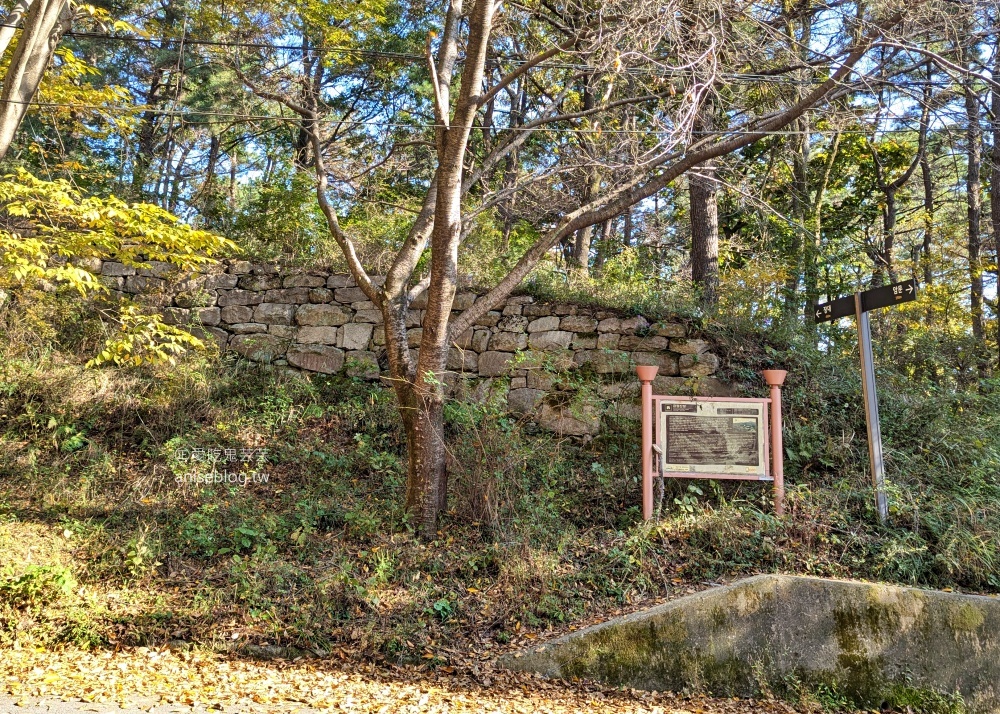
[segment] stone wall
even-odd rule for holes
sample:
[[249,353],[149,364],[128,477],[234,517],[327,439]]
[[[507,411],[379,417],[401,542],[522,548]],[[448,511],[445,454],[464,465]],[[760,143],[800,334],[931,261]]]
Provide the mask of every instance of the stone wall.
[[[520,294],[488,314],[456,341],[449,352],[447,381],[451,390],[504,390],[511,411],[531,414],[546,427],[567,434],[592,434],[599,428],[606,401],[616,401],[625,418],[637,418],[635,364],[654,364],[660,367],[655,389],[659,393],[725,394],[726,387],[714,376],[721,363],[711,343],[679,322],[653,322],[643,317],[568,303],[545,303]],[[168,264],[151,263],[148,268],[137,269],[109,261],[100,266],[101,279],[114,291],[139,296],[161,308],[166,323],[193,326],[214,338],[222,349],[236,352],[251,360],[286,368],[326,374],[342,372],[376,379],[385,366],[382,315],[347,275],[231,260],[223,262],[211,273],[190,277],[174,276]],[[419,348],[425,298],[413,302],[407,321],[411,348]],[[454,305],[457,312],[471,305],[477,294],[460,290]],[[580,388],[582,376],[589,378],[590,388]]]

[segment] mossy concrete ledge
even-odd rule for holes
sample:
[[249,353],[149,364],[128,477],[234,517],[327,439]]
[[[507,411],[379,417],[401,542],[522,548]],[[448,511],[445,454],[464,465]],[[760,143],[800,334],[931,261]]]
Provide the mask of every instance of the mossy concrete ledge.
[[561,678],[588,678],[618,686],[661,691],[699,691],[728,696],[793,695],[804,690],[834,691],[862,706],[932,704],[936,710],[950,701],[971,712],[1000,712],[1000,599],[876,584],[803,577],[763,575],[715,588],[564,636],[536,648],[504,657],[501,666]]

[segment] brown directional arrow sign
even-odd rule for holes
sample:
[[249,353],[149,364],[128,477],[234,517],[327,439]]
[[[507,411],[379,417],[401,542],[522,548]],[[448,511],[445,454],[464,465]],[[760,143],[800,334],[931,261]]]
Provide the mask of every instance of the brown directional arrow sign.
[[912,279],[891,285],[872,289],[861,293],[861,299],[862,311],[866,312],[875,309],[916,300],[917,294],[917,282]]
[[855,300],[853,296],[847,296],[833,301],[812,306],[809,309],[808,315],[814,318],[816,323],[835,320],[844,317],[855,314]]
[[[860,293],[861,311],[866,312],[875,309],[911,301],[916,299],[918,288],[916,281],[912,279],[891,285],[876,288]],[[818,323],[834,320],[856,314],[855,296],[849,296],[810,307],[808,314]]]

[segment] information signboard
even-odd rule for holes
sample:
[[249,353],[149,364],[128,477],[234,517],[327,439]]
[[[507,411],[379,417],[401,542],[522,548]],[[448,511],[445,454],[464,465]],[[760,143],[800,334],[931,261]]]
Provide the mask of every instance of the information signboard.
[[710,400],[693,399],[686,401],[664,401],[660,403],[659,446],[662,476],[691,476],[706,475],[746,479],[770,480],[766,455],[766,402]]

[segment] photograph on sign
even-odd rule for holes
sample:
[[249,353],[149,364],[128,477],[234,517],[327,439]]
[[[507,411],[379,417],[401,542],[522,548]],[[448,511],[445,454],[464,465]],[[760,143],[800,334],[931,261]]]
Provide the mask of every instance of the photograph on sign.
[[673,472],[721,474],[763,479],[768,477],[766,464],[764,431],[765,405],[759,403],[718,401],[706,402],[665,402],[661,405],[660,438],[662,473],[666,476]]

